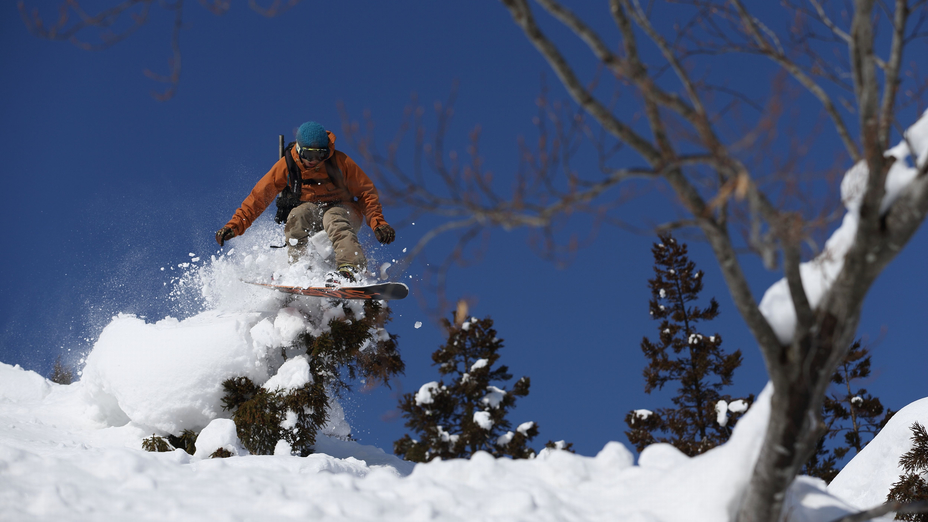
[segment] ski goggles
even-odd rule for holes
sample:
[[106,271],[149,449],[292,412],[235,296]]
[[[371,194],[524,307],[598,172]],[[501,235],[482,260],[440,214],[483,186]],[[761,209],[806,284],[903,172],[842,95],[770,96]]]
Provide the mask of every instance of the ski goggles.
[[329,156],[329,150],[327,147],[319,148],[302,147],[298,144],[296,144],[296,151],[301,158],[306,161],[323,161]]

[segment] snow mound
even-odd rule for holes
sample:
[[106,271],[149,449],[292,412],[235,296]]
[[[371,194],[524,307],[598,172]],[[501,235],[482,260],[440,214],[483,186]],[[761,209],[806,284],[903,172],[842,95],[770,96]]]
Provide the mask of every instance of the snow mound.
[[[141,440],[151,434],[133,421],[118,427],[88,421],[87,382],[81,381],[66,387],[48,382],[31,372],[0,363],[0,477],[0,520],[80,519],[85,520],[290,520],[325,519],[348,521],[389,520],[511,520],[516,521],[611,520],[722,522],[732,519],[756,459],[769,412],[769,385],[738,424],[729,443],[692,459],[665,445],[653,445],[643,453],[637,467],[628,448],[611,441],[593,458],[556,450],[543,450],[535,460],[496,459],[483,452],[468,460],[438,461],[414,466],[376,448],[320,435],[313,456],[296,457],[283,450],[267,456],[248,455],[239,443],[231,420],[214,418],[199,434],[196,456],[178,450],[161,454],[141,451]],[[853,510],[827,492],[821,481],[801,480],[792,489],[787,504],[792,522],[825,522]],[[222,459],[204,458],[220,447],[238,456]],[[21,386],[16,399],[10,399],[13,386]]]
[[249,344],[249,330],[259,318],[260,314],[224,314],[208,312],[183,321],[167,319],[151,324],[134,316],[120,315],[104,329],[88,358],[81,379],[88,393],[97,398],[110,398],[128,419],[161,433],[178,434],[185,429],[198,431],[221,414],[222,381],[241,375],[263,383],[268,377],[267,352]]
[[196,450],[193,457],[202,458],[209,458],[216,450],[223,449],[231,453],[232,456],[242,456],[251,454],[242,445],[237,435],[235,425],[233,421],[229,419],[213,419],[199,434],[195,442]]
[[827,488],[830,493],[847,499],[860,509],[869,508],[885,502],[890,489],[904,472],[898,464],[900,457],[912,447],[910,426],[916,421],[928,427],[928,397],[910,404],[895,414],[886,425],[869,444],[848,463]]
[[23,370],[19,365],[11,366],[4,364],[0,364],[0,380],[4,385],[0,390],[0,401],[21,402],[40,400],[46,397],[51,391],[51,383],[34,372]]

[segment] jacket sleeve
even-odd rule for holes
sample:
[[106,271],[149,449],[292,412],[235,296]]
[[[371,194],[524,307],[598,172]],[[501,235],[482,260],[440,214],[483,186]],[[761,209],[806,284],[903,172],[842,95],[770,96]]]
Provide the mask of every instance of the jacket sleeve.
[[343,170],[346,180],[347,187],[350,194],[358,199],[358,203],[371,229],[375,229],[378,227],[387,223],[383,215],[382,206],[379,200],[379,195],[377,190],[373,183],[363,170],[348,156],[344,154],[344,166]]
[[226,226],[233,229],[237,235],[241,235],[259,217],[275,198],[287,185],[287,167],[285,158],[281,158],[257,183],[251,192],[245,199]]

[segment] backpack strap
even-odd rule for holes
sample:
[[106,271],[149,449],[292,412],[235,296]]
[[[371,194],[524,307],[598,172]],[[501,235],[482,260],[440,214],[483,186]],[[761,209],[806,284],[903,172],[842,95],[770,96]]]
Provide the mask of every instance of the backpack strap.
[[302,175],[299,167],[293,159],[291,152],[295,142],[291,142],[284,150],[284,156],[286,160],[288,168],[288,186],[293,194],[294,194],[299,198],[302,186]]
[[[284,149],[284,156],[286,160],[288,168],[288,186],[293,194],[299,198],[303,182],[301,170],[292,157],[291,150],[294,146],[296,142],[292,142]],[[330,182],[338,188],[347,188],[345,182],[344,176],[337,164],[336,157],[336,150],[332,154],[324,163],[328,180]]]

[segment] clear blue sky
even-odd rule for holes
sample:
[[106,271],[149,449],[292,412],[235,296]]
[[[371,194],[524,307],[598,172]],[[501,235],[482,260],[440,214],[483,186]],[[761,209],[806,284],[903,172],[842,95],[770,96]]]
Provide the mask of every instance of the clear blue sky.
[[[499,180],[517,167],[517,137],[533,137],[534,101],[543,72],[554,98],[565,97],[547,66],[498,2],[304,2],[281,17],[266,19],[237,3],[221,18],[188,1],[182,35],[183,71],[177,95],[168,102],[156,102],[148,93],[160,87],[142,75],[145,68],[167,73],[171,17],[156,7],[149,25],[106,52],[91,52],[30,36],[12,1],[2,5],[0,106],[4,245],[0,271],[0,361],[47,373],[59,352],[84,353],[113,314],[124,311],[158,319],[171,312],[160,267],[185,261],[189,252],[207,256],[217,250],[212,236],[276,159],[278,134],[288,134],[303,121],[316,119],[340,135],[339,101],[355,120],[370,109],[381,144],[391,139],[412,92],[428,106],[447,97],[455,80],[461,83],[448,148],[465,149],[471,128],[482,126],[482,153]],[[505,344],[502,360],[516,377],[531,376],[532,390],[512,416],[513,423],[535,420],[542,429],[536,447],[548,439],[573,441],[580,454],[595,454],[609,440],[625,441],[623,416],[631,409],[669,406],[668,395],[643,394],[641,338],[656,336],[656,323],[649,320],[647,278],[651,276],[653,237],[606,228],[569,268],[560,270],[530,252],[525,231],[494,232],[488,256],[474,267],[454,271],[448,295],[473,299],[472,315],[492,317]],[[865,387],[895,410],[928,394],[924,373],[928,360],[922,329],[926,323],[924,259],[928,249],[927,233],[922,230],[880,279],[868,297],[859,334],[882,340],[873,350],[874,377]],[[408,373],[392,388],[358,395],[345,403],[359,441],[387,449],[407,431],[393,413],[396,393],[439,378],[429,359],[444,337],[413,298],[395,304],[391,332],[398,334]],[[758,393],[766,381],[761,357],[729,298],[707,247],[690,240],[691,257],[706,273],[705,298],[717,297],[723,314],[708,329],[723,335],[725,350],[742,349],[746,359],[730,394]],[[398,240],[378,254],[397,257],[420,238],[430,223],[424,220],[398,231]],[[670,219],[649,197],[629,206],[625,218],[661,221]],[[779,275],[753,270],[757,298]],[[596,24],[609,23],[605,5],[585,8]],[[733,81],[754,81],[764,89],[770,78],[746,78],[742,70],[730,72]],[[385,208],[387,220],[401,213]]]

